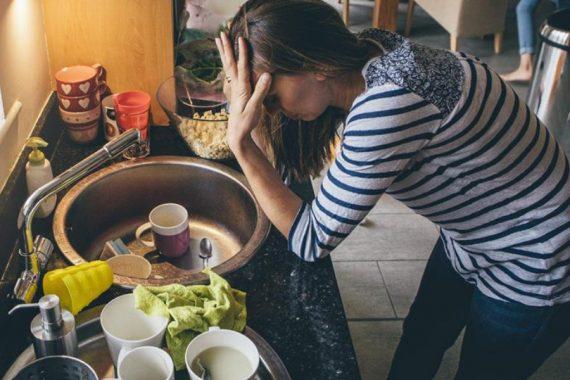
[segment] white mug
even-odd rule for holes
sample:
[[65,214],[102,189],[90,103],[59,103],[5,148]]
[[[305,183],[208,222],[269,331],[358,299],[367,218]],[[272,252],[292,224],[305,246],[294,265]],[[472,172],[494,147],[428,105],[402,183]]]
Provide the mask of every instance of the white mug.
[[117,366],[119,354],[123,350],[131,350],[138,347],[145,346],[149,346],[160,347],[168,324],[168,319],[160,316],[148,316],[142,311],[135,308],[135,299],[133,294],[127,294],[118,297],[107,304],[102,311],[100,317],[100,321],[114,364]]
[[159,348],[151,346],[144,346],[131,349],[121,349],[118,359],[117,372],[119,380],[174,380],[174,366],[171,357],[163,350]]
[[252,370],[250,374],[243,378],[234,378],[234,380],[244,380],[253,378],[258,369],[260,358],[258,350],[254,343],[246,336],[233,330],[223,329],[214,326],[209,328],[209,330],[199,335],[191,341],[187,347],[185,355],[185,363],[191,380],[201,380],[200,374],[196,374],[191,367],[194,359],[206,350],[215,347],[226,347],[234,349],[243,354],[249,361]]
[[120,135],[120,131],[117,124],[113,100],[113,95],[108,95],[110,96],[105,97],[101,103],[103,115],[105,137],[107,141],[111,140]]

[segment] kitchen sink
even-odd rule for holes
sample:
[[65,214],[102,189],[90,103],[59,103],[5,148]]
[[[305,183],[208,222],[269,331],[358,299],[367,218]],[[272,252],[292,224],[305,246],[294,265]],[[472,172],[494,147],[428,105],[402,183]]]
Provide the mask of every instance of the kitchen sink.
[[[161,285],[169,283],[189,284],[206,280],[207,276],[201,272],[206,262],[198,256],[199,241],[205,236],[211,240],[213,248],[212,255],[207,264],[220,274],[228,273],[239,268],[249,261],[267,237],[270,227],[270,223],[257,202],[243,175],[221,164],[195,158],[172,156],[161,156],[117,163],[92,174],[71,188],[59,203],[54,216],[53,229],[56,243],[63,255],[73,264],[106,258],[102,254],[105,242],[121,237],[133,254],[145,256],[152,263],[152,273],[148,279],[114,275],[114,284],[126,287],[140,285]],[[189,213],[191,241],[189,252],[180,259],[166,259],[134,238],[134,231],[142,224],[148,221],[148,214],[156,206],[163,203],[177,203],[185,206]]]

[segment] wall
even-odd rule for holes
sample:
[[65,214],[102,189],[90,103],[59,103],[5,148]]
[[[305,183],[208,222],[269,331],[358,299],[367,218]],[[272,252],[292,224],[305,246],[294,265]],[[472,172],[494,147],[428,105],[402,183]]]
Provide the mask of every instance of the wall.
[[159,84],[173,74],[174,61],[173,44],[172,0],[43,0],[45,20],[51,70],[53,74],[63,67],[72,65],[101,63],[107,70],[107,81],[112,91],[139,90],[145,91],[153,96],[152,110],[155,123],[166,124],[167,120],[154,97]]
[[51,91],[48,58],[41,4],[38,0],[0,0],[0,87],[2,95],[5,114],[7,114],[18,99],[22,104],[21,110],[10,126],[2,125],[0,133],[3,137],[0,142],[0,192],[3,187],[10,169],[17,158],[26,139],[33,127]]

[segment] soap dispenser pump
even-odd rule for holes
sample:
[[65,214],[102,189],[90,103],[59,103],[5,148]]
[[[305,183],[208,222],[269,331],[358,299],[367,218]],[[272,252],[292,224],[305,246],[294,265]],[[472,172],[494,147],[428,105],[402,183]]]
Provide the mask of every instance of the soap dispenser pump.
[[[32,152],[28,155],[28,161],[26,165],[26,178],[28,190],[28,195],[31,195],[33,192],[53,179],[53,175],[50,162],[46,159],[44,154],[40,149],[48,146],[48,143],[40,137],[35,136],[28,139],[25,146],[32,148]],[[53,195],[41,203],[35,215],[42,218],[49,216],[55,208],[56,202],[56,195]]]
[[78,356],[78,346],[74,316],[67,310],[61,309],[59,296],[51,294],[43,296],[39,299],[38,303],[30,304],[21,304],[16,306],[9,311],[10,315],[17,310],[27,308],[39,308],[40,313],[34,317],[31,323],[30,328],[32,334],[34,350],[37,358],[54,355]]

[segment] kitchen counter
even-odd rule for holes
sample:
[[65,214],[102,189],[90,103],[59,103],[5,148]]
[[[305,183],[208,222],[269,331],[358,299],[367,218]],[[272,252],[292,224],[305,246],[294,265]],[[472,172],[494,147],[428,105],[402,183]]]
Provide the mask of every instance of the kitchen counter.
[[[280,356],[294,379],[360,379],[358,368],[331,261],[329,257],[316,263],[305,263],[287,250],[286,239],[273,227],[269,237],[250,262],[235,272],[225,276],[232,286],[247,292],[248,325],[266,339]],[[4,306],[0,305],[2,329],[6,328],[10,333],[0,335],[0,356],[12,358],[25,347],[24,337],[27,333],[27,324],[35,312],[25,312],[18,318],[5,320],[5,311],[9,305],[4,301]],[[104,142],[85,147],[74,144],[63,131],[59,131],[57,141],[49,141],[56,146],[50,155],[54,173],[60,173],[100,147]],[[151,155],[173,155],[192,156],[183,141],[171,127],[153,127],[151,134]],[[7,291],[18,273],[13,251],[2,280],[3,292]],[[43,220],[34,224],[34,232],[52,237],[51,220]],[[309,199],[313,196],[310,184],[293,184],[293,188],[303,199]],[[47,117],[45,128],[61,128],[57,111],[52,109]],[[94,303],[101,303],[119,294],[121,290],[113,288]],[[62,266],[66,263],[57,252],[51,260],[50,266]],[[228,161],[227,165],[239,170],[236,161]],[[4,360],[0,364],[0,374],[7,369]]]

